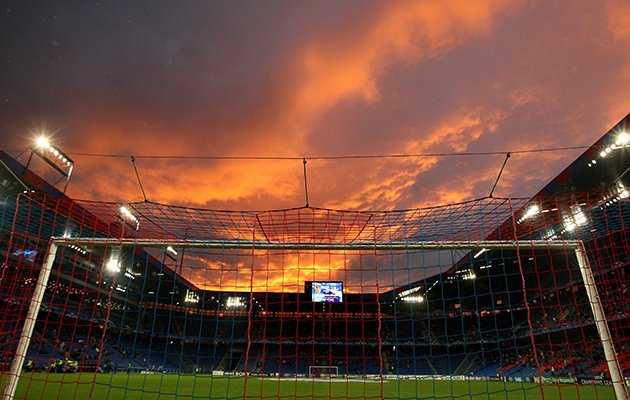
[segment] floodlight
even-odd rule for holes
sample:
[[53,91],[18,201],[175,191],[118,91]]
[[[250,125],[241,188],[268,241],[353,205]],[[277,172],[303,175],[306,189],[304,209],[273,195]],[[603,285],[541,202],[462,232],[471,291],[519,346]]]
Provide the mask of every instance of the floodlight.
[[185,300],[184,299],[185,302],[194,303],[198,303],[199,301],[199,297],[197,293],[188,289]]
[[228,297],[226,305],[228,307],[233,307],[233,308],[237,307],[241,307],[246,305],[243,299],[239,297]]
[[119,272],[120,270],[120,268],[118,260],[114,259],[112,259],[107,263],[106,268],[112,271]]
[[574,218],[577,225],[582,225],[586,223],[587,222],[587,218],[583,212],[581,211],[579,211],[575,216]]
[[26,168],[29,167],[33,154],[37,155],[61,174],[67,178],[63,191],[64,194],[74,166],[74,162],[68,156],[55,146],[49,143],[49,141],[44,137],[39,137],[34,145],[31,146],[31,155],[27,163]]
[[140,224],[139,220],[130,210],[127,206],[123,205],[120,206],[120,211],[119,216],[123,221],[127,223],[132,227],[137,230],[138,229]]
[[125,205],[122,205],[120,208],[121,213],[124,217],[135,220],[136,219],[134,215],[129,211]]
[[488,250],[486,248],[482,248],[484,249],[479,250],[474,256],[473,258],[477,258],[485,252]]
[[536,205],[535,205],[531,207],[524,216],[523,218],[525,219],[530,217],[538,213],[539,211],[539,207]]
[[49,148],[50,146],[47,139],[43,137],[40,137],[37,142],[37,145],[40,147],[45,148]]

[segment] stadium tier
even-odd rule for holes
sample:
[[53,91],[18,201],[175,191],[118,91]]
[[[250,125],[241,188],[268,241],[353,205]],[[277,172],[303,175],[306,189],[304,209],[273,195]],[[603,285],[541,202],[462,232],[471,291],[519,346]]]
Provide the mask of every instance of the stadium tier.
[[[536,196],[528,199],[488,198],[457,204],[415,210],[363,212],[308,208],[255,212],[203,210],[169,206],[149,202],[120,204],[74,200],[57,193],[32,190],[2,196],[0,220],[0,371],[4,399],[158,399],[162,398],[341,399],[497,399],[627,399],[630,361],[630,274],[629,253],[630,195],[624,185],[628,146],[619,139],[618,129],[628,118],[601,140],[589,150]],[[2,153],[3,165],[12,165]]]

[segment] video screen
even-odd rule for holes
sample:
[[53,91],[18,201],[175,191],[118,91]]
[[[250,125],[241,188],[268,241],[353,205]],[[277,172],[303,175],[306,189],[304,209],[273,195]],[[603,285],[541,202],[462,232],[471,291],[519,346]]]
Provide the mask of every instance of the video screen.
[[21,256],[22,258],[31,262],[34,262],[35,258],[38,253],[36,250],[22,249],[17,248],[11,253],[16,256]]
[[311,300],[314,302],[324,302],[339,303],[343,302],[343,282],[311,282]]

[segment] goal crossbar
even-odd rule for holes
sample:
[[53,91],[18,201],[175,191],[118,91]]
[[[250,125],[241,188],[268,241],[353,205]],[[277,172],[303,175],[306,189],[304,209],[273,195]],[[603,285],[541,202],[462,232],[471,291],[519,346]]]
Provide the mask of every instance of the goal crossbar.
[[[310,365],[308,368],[309,373],[309,377],[314,375],[314,371],[319,370],[321,370],[320,375],[336,376],[339,375],[338,370],[338,366],[318,366]],[[329,372],[327,373],[323,372],[325,371]]]
[[300,242],[290,241],[286,242],[272,241],[249,241],[185,240],[118,238],[51,238],[52,242],[59,246],[74,245],[109,246],[160,248],[168,246],[174,246],[184,249],[244,249],[249,248],[279,250],[334,250],[353,251],[368,250],[401,251],[409,250],[416,251],[464,250],[485,249],[489,250],[526,248],[535,249],[553,249],[574,250],[580,248],[580,240],[570,240],[557,241],[549,240],[519,240],[497,241],[454,241],[386,242],[354,242],[344,243],[340,242],[316,243],[309,241]]

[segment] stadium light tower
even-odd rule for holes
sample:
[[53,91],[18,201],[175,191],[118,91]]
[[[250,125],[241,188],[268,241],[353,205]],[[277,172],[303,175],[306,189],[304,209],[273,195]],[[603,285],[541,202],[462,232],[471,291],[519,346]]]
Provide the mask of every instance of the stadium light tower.
[[65,192],[74,167],[74,161],[71,159],[57,147],[49,143],[48,139],[42,136],[38,138],[36,143],[31,148],[31,153],[26,166],[27,169],[29,166],[34,153],[51,166],[62,175],[66,177],[66,182],[62,193],[66,194]]

